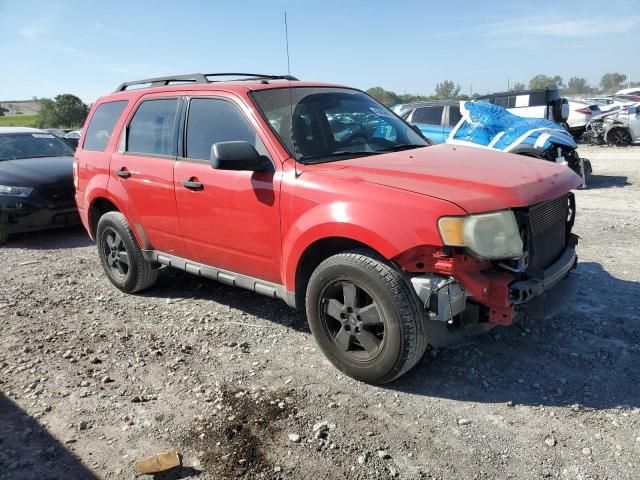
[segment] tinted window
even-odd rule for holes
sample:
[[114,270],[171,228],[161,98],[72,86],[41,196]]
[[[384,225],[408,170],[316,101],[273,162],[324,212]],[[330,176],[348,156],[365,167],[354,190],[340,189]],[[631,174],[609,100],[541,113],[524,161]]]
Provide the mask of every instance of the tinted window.
[[534,93],[531,93],[530,96],[529,106],[546,106],[547,104],[547,93],[545,92],[538,92]]
[[186,155],[188,158],[209,160],[211,148],[214,143],[230,141],[245,141],[251,144],[262,155],[267,155],[264,145],[239,109],[229,101],[216,99],[193,99],[190,104],[188,117],[186,143],[187,149]]
[[44,157],[49,157],[72,156],[74,151],[63,141],[49,133],[36,131],[32,133],[0,134],[0,161]]
[[128,102],[126,101],[119,101],[115,102],[104,103],[98,106],[90,121],[85,137],[84,142],[83,149],[93,151],[104,151],[112,134],[115,125],[121,114]]
[[174,131],[178,99],[161,99],[159,100],[148,100],[141,103],[129,125],[126,151],[130,152],[163,155],[175,155],[176,145],[174,138]]
[[508,97],[496,97],[493,103],[498,106],[505,108],[507,108],[508,104]]
[[462,117],[459,106],[450,106],[449,109],[449,126],[455,126],[460,121]]
[[427,124],[440,125],[442,120],[442,114],[444,107],[442,106],[431,106],[429,107],[425,107],[417,108],[414,113],[412,117],[412,123],[418,123]]

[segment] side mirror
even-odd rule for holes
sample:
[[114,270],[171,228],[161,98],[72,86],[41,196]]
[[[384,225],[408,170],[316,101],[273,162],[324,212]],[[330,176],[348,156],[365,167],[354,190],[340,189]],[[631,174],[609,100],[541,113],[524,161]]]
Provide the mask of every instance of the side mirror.
[[249,171],[263,172],[273,170],[273,166],[270,160],[266,156],[261,156],[253,146],[245,141],[231,141],[227,142],[220,142],[213,144],[211,148],[210,159],[213,168],[224,170]]

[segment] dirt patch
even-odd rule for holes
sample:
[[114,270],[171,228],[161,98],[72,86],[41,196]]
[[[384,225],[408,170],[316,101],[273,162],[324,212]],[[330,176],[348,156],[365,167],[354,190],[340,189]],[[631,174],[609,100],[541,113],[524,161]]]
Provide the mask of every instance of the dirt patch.
[[268,456],[276,435],[282,431],[288,419],[293,419],[297,413],[296,402],[292,396],[295,392],[286,390],[270,391],[263,389],[249,391],[236,389],[217,392],[212,413],[198,418],[183,440],[185,445],[197,451],[197,455],[205,471],[216,474],[221,478],[242,477],[254,477],[274,473],[274,467]]

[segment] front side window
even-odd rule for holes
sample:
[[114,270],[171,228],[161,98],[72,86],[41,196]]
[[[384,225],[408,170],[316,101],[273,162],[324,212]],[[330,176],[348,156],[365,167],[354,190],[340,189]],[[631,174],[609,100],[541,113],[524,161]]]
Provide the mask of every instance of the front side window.
[[186,158],[209,160],[212,145],[219,142],[236,141],[245,141],[252,145],[262,155],[267,155],[266,148],[256,133],[242,113],[235,105],[228,101],[219,99],[206,99],[196,98],[191,100],[189,108],[186,137]]
[[[126,101],[117,101],[113,102],[104,103],[98,106],[90,121],[84,140],[83,149],[91,151],[104,151],[112,134],[114,128],[121,114],[128,102]],[[68,135],[67,138],[73,138]]]
[[389,110],[364,93],[356,90],[328,87],[295,87],[279,89],[268,89],[252,92],[251,96],[265,118],[284,146],[296,160],[305,163],[320,163],[427,146],[428,142],[403,121]]
[[175,128],[178,99],[169,99],[147,100],[141,103],[128,126],[126,151],[131,153],[176,156]]

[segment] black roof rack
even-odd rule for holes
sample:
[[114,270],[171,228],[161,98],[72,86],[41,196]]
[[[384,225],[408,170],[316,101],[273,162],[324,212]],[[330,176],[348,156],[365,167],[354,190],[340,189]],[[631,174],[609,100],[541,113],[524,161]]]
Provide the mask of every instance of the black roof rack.
[[289,75],[270,75],[251,73],[212,73],[206,74],[196,73],[190,74],[161,77],[125,82],[118,86],[115,92],[125,91],[130,86],[150,84],[147,88],[165,86],[175,83],[183,84],[186,83],[211,83],[217,80],[211,80],[207,77],[241,77],[236,80],[272,80],[281,79],[293,81],[297,81],[297,78]]

